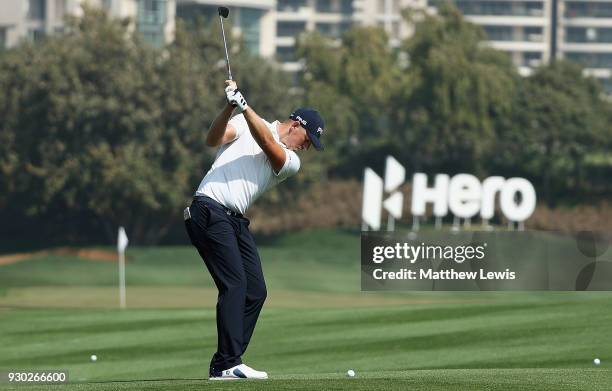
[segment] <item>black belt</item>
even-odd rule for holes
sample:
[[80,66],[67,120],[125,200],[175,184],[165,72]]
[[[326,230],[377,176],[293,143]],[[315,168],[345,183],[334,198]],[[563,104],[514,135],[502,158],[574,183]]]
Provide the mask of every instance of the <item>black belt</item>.
[[235,217],[243,217],[243,215],[232,210],[221,204],[215,200],[207,196],[194,196],[193,200],[195,201],[202,202],[206,202],[212,204],[217,207],[223,210],[227,215]]

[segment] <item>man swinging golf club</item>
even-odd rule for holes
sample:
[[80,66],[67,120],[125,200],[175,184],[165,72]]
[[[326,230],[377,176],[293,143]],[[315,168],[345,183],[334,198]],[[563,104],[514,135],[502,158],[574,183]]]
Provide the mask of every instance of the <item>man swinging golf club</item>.
[[[218,8],[223,35],[228,72],[225,91],[227,104],[213,122],[208,132],[206,141],[209,146],[219,147],[214,163],[201,182],[195,194],[193,202],[184,212],[185,226],[191,241],[203,259],[219,291],[216,309],[218,342],[217,350],[211,361],[209,375],[211,380],[256,379],[267,379],[267,373],[255,370],[242,363],[241,357],[246,351],[267,293],[260,260],[254,240],[249,230],[249,220],[243,216],[250,205],[268,189],[297,173],[301,165],[295,150],[308,150],[312,144],[318,151],[323,149],[320,139],[325,124],[317,111],[306,108],[296,109],[286,121],[269,123],[258,116],[248,104],[232,79],[222,19],[228,16],[229,10],[223,6]],[[230,119],[235,108],[239,110],[239,114]]]
[[[218,348],[211,361],[209,375],[211,380],[252,379],[267,379],[267,373],[255,370],[242,363],[241,358],[248,346],[267,293],[260,260],[253,237],[249,231],[249,220],[243,216],[248,207],[265,191],[298,172],[301,164],[295,150],[308,150],[312,144],[318,150],[323,149],[320,140],[324,125],[323,121],[317,111],[305,108],[296,109],[286,121],[269,123],[258,116],[250,106],[233,81],[227,80],[226,94],[227,104],[218,115],[208,131],[206,142],[210,146],[219,146],[214,163],[201,182],[190,207],[185,210],[185,226],[191,241],[203,259],[219,291],[216,309],[218,341]],[[242,113],[229,119],[236,108]]]

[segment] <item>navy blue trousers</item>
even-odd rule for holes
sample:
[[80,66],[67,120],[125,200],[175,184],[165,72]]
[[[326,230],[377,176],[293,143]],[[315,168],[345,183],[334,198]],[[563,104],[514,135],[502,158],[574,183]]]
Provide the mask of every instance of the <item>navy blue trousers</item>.
[[241,356],[245,353],[267,294],[261,263],[254,240],[248,228],[250,221],[241,215],[231,215],[222,205],[207,197],[196,197],[189,208],[191,217],[185,221],[186,229],[192,243],[197,249],[213,279],[219,291],[216,312],[218,347],[211,361],[211,372],[225,370],[242,363]]

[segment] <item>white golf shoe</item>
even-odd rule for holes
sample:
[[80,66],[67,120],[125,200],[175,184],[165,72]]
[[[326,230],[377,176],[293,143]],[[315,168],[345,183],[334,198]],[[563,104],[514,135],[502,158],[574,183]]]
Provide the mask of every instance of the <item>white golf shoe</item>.
[[209,380],[229,380],[252,379],[267,379],[268,377],[267,373],[263,371],[259,371],[255,370],[244,364],[240,364],[231,368],[221,371],[214,371],[209,378]]

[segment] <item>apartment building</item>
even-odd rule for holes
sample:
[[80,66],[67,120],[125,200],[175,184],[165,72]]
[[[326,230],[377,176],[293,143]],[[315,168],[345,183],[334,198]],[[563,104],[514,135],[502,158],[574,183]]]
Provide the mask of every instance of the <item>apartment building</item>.
[[[610,79],[612,72],[612,0],[455,0],[454,3],[468,20],[483,27],[488,35],[490,45],[509,54],[522,75],[528,75],[537,67],[553,58],[566,58],[585,66],[585,72],[600,79],[607,91],[612,92],[612,83]],[[442,0],[430,0],[428,5],[436,7]]]
[[211,20],[218,18],[218,6],[223,5],[230,9],[228,24],[233,27],[233,32],[240,35],[244,41],[248,50],[253,54],[271,58],[275,53],[276,26],[275,15],[276,0],[225,0],[221,1],[209,0],[176,0],[176,17],[189,22],[201,17]]
[[[0,48],[13,46],[23,39],[35,41],[47,35],[63,31],[63,17],[67,14],[80,14],[81,4],[85,2],[104,7],[117,17],[131,17],[134,21],[134,27],[151,45],[160,46],[174,38],[175,17],[191,21],[200,16],[216,18],[217,8],[221,4],[230,8],[230,22],[235,32],[241,35],[249,50],[254,54],[277,59],[287,71],[298,71],[301,66],[295,54],[297,36],[303,32],[316,31],[328,37],[337,38],[354,25],[379,26],[386,30],[394,46],[413,32],[401,15],[403,9],[428,8],[433,12],[443,0],[225,0],[221,2],[213,0],[1,0],[0,5]],[[481,26],[487,34],[491,46],[507,53],[522,75],[528,75],[537,67],[553,58],[567,58],[586,67],[586,72],[600,79],[608,91],[612,92],[612,0],[453,0],[455,4],[468,20]]]
[[276,10],[277,29],[276,40],[276,58],[283,63],[286,70],[298,70],[300,64],[296,62],[295,51],[296,36],[305,31],[315,31],[332,38],[339,38],[343,33],[354,25],[369,26],[379,26],[385,29],[391,40],[391,45],[397,45],[401,39],[411,34],[411,27],[402,21],[401,9],[416,7],[422,7],[426,6],[426,0],[278,0]]
[[353,25],[378,25],[386,29],[395,42],[409,34],[409,26],[401,22],[400,10],[418,3],[424,5],[427,0],[226,0],[221,3],[213,0],[177,0],[177,18],[191,20],[201,16],[208,18],[216,16],[217,8],[221,4],[230,8],[230,20],[234,28],[234,32],[241,33],[251,52],[266,57],[274,57],[281,62],[286,70],[299,70],[300,66],[295,57],[296,38],[300,33],[316,31],[328,37],[338,38]]
[[124,18],[129,17],[134,21],[133,28],[141,34],[146,41],[155,46],[160,46],[172,40],[174,35],[175,7],[175,0],[3,0],[0,4],[0,49],[15,46],[22,40],[37,41],[48,35],[60,33],[64,30],[64,17],[68,14],[78,15],[82,13],[82,4],[87,2],[93,6],[105,7],[113,16]]
[[[529,75],[534,68],[548,61],[550,57],[551,26],[552,4],[550,0],[529,1],[521,0],[455,0],[455,4],[467,20],[482,27],[488,35],[490,46],[508,53],[522,75]],[[436,6],[442,1],[436,0],[430,0],[429,5]]]
[[558,3],[557,54],[559,58],[566,58],[585,66],[587,73],[600,79],[608,92],[612,92],[612,0],[565,0]]
[[402,15],[402,10],[409,9],[421,9],[425,8],[427,4],[427,0],[354,0],[354,19],[358,24],[368,26],[378,26],[384,28],[388,35],[393,46],[398,45],[401,40],[411,35],[413,31],[412,27],[405,22]]
[[[487,32],[489,45],[508,53],[521,75],[529,75],[537,67],[548,62],[553,58],[567,58],[579,63],[587,68],[586,72],[600,78],[608,90],[612,91],[610,76],[612,69],[612,0],[453,0],[468,21],[481,26]],[[231,19],[237,32],[241,33],[253,53],[268,57],[275,57],[287,71],[296,71],[302,68],[295,54],[297,36],[304,32],[316,31],[331,38],[338,38],[353,25],[380,26],[386,30],[393,46],[412,34],[412,27],[404,21],[400,11],[407,9],[428,9],[433,12],[443,0],[227,0],[222,4],[231,7]],[[177,17],[188,19],[200,15],[215,16],[218,2],[207,0],[177,0]]]
[[296,70],[300,68],[295,55],[295,47],[297,36],[301,33],[307,31],[317,31],[324,35],[332,37],[338,37],[353,25],[353,0],[278,0],[276,8],[276,44],[275,51],[277,60],[284,63],[285,70]]

